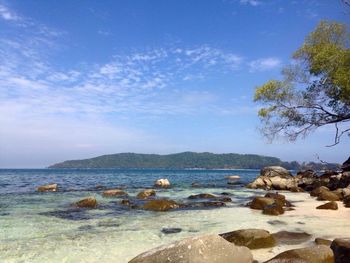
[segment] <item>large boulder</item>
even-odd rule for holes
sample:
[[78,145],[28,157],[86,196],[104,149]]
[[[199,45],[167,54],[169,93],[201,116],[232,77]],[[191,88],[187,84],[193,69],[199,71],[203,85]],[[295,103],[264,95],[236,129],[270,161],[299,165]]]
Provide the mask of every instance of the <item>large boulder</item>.
[[106,197],[112,197],[121,196],[125,196],[129,195],[124,191],[119,189],[109,189],[111,190],[107,190],[102,193],[103,196]]
[[38,192],[57,192],[58,190],[58,184],[51,184],[47,185],[39,186],[37,189]]
[[280,215],[284,213],[284,209],[283,209],[282,205],[281,205],[278,203],[273,203],[275,204],[268,205],[263,208],[263,212],[262,213],[266,215],[276,215],[274,216]]
[[156,211],[167,211],[173,209],[179,208],[180,206],[179,204],[172,200],[162,199],[158,199],[160,200],[151,200],[147,202],[143,205],[143,207],[145,210]]
[[247,188],[258,189],[263,189],[268,190],[272,189],[277,190],[288,190],[293,189],[297,187],[297,182],[290,172],[282,167],[276,166],[269,166],[271,167],[266,167],[261,170],[261,175],[258,177],[252,182],[247,185]]
[[339,238],[332,241],[331,248],[333,251],[334,255],[335,263],[349,263],[350,261],[350,238]]
[[170,187],[170,183],[168,179],[164,178],[160,179],[159,179],[155,181],[154,186],[157,187],[164,188],[168,188]]
[[316,209],[324,209],[333,210],[337,210],[338,208],[338,206],[336,202],[332,201],[316,207]]
[[284,231],[280,231],[272,234],[276,241],[280,244],[294,245],[302,243],[308,241],[311,237],[311,235],[305,232],[296,232]]
[[95,198],[93,197],[90,197],[83,199],[75,203],[76,206],[80,208],[96,208],[97,206],[97,202]]
[[314,189],[310,192],[310,195],[316,197],[321,194],[321,192],[329,191],[329,188],[328,188],[324,186],[319,186],[321,187],[318,187]]
[[268,231],[261,229],[241,229],[243,230],[238,230],[226,233],[220,234],[221,237],[232,243],[233,243],[238,246],[245,246],[251,249],[255,249],[266,248],[275,246],[276,242],[274,238]]
[[236,246],[217,235],[206,235],[208,236],[192,237],[166,245],[158,247],[143,253],[137,256],[128,263],[187,263],[191,262],[196,263],[250,263],[253,261],[251,251],[245,247]]
[[266,263],[334,263],[333,251],[331,250],[329,246],[322,245],[314,246],[296,249],[289,250],[284,252],[265,262]]
[[144,190],[137,194],[137,199],[146,199],[148,198],[156,195],[156,191],[152,189],[147,189],[145,190]]
[[340,199],[339,195],[333,192],[329,191],[323,191],[317,196],[317,200],[323,201],[321,200],[330,201],[339,201]]

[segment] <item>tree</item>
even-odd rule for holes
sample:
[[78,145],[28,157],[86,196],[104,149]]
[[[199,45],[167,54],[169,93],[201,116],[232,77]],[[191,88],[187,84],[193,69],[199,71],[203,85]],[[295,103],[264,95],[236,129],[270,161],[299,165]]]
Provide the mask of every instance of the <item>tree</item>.
[[271,140],[281,136],[293,142],[300,137],[304,137],[321,126],[333,125],[335,129],[334,142],[331,146],[338,144],[342,136],[346,134],[350,136],[350,48],[350,36],[346,25],[334,22],[321,21],[315,30],[308,35],[303,44],[293,55],[293,62],[282,70],[282,80],[271,80],[256,88],[254,101],[263,105],[258,114],[263,124],[261,130],[267,138]]

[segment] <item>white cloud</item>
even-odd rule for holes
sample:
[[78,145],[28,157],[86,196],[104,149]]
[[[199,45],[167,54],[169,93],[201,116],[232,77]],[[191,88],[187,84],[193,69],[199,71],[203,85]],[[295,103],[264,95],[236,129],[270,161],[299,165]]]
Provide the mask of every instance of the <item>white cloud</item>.
[[261,3],[260,1],[256,0],[240,0],[240,3],[243,4],[248,4],[255,7],[256,6],[260,5]]
[[258,71],[262,71],[269,70],[277,68],[281,66],[281,60],[277,58],[273,57],[268,57],[270,58],[263,58],[251,61],[249,64],[250,70],[252,72]]
[[16,14],[10,10],[5,6],[0,4],[0,17],[5,20],[10,21],[16,21],[20,20],[20,17]]

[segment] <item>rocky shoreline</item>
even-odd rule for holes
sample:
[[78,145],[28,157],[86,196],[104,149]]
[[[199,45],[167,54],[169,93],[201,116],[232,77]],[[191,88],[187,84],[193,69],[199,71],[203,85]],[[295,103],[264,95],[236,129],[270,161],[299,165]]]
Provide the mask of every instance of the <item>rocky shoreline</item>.
[[[254,260],[255,251],[273,247],[283,244],[300,244],[312,238],[310,234],[301,231],[294,232],[282,231],[271,233],[263,229],[252,229],[240,229],[229,232],[187,238],[179,241],[144,252],[132,259],[129,263],[166,262],[216,262],[220,263],[239,262],[300,262],[323,263],[334,262],[339,263],[350,262],[350,238],[332,239],[316,238],[313,245],[284,251],[267,260],[261,261]],[[288,200],[285,193],[291,192],[296,193],[302,192],[307,193],[322,204],[312,208],[316,211],[325,209],[330,210],[346,209],[350,207],[350,158],[343,164],[341,172],[327,171],[319,175],[313,170],[301,171],[294,176],[288,171],[281,167],[266,167],[261,170],[261,174],[252,182],[245,187],[252,189],[260,189],[268,191],[260,196],[255,196],[245,206],[253,210],[259,210],[265,215],[269,215],[273,219],[285,213],[293,213],[297,212],[298,207]],[[179,209],[214,208],[223,206],[230,201],[230,197],[225,193],[218,195],[207,193],[192,195],[182,202],[157,197],[157,188],[165,190],[172,187],[168,179],[160,179],[155,182],[154,189],[146,189],[142,191],[134,198],[121,189],[110,189],[103,192],[102,196],[106,198],[123,198],[119,203],[131,209],[137,209],[149,211],[162,212]],[[90,197],[72,204],[80,209],[93,209],[99,206],[95,198]],[[59,191],[58,185],[39,186],[38,191]],[[164,229],[164,233],[176,233],[182,229]],[[229,179],[229,185],[240,179],[235,176]],[[198,183],[194,183],[191,187],[198,187]],[[347,229],[344,229],[346,235],[350,237],[350,232],[346,233]]]

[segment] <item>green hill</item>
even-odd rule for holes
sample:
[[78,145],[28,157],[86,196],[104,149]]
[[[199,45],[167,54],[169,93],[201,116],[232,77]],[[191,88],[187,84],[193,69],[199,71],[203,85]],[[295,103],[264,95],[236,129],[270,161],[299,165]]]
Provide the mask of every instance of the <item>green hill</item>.
[[257,169],[271,165],[283,165],[289,169],[297,169],[299,164],[296,162],[289,163],[283,162],[278,158],[251,154],[236,154],[232,153],[226,154],[216,154],[205,152],[203,153],[187,152],[172,154],[165,155],[149,154],[123,153],[99,156],[94,158],[79,160],[72,160],[66,161],[52,165],[48,168],[194,168],[217,169],[228,168]]

